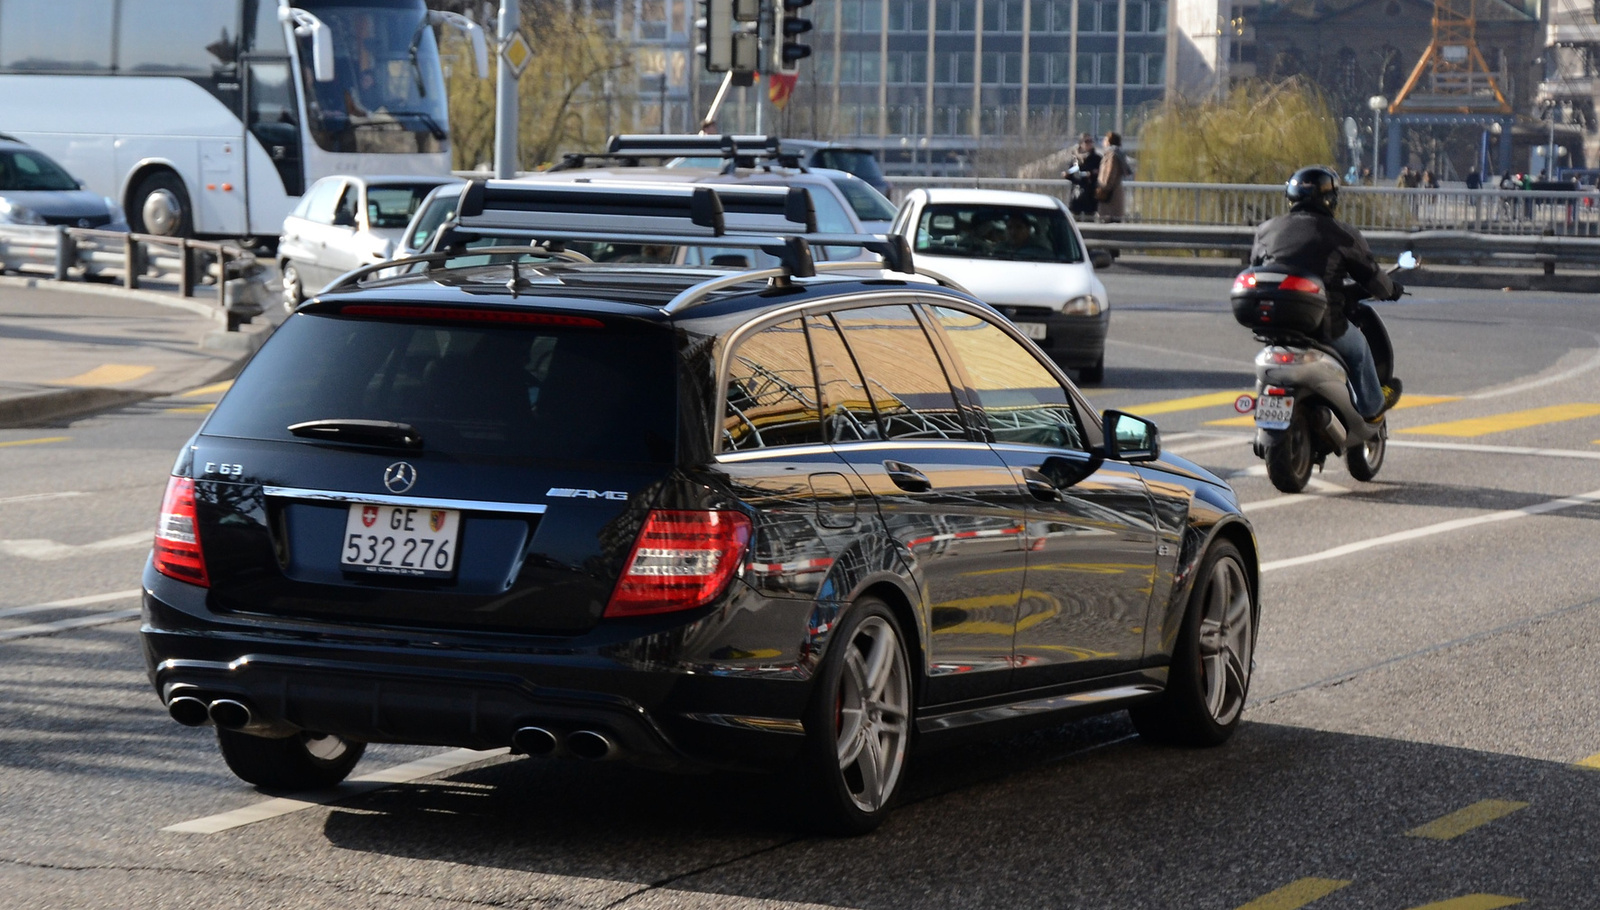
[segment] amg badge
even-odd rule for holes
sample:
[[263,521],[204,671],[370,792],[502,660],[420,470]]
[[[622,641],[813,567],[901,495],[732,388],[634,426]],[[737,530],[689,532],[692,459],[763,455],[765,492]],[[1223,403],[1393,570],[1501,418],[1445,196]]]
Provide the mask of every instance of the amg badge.
[[572,498],[601,499],[617,501],[627,501],[628,493],[624,491],[599,491],[583,489],[565,488],[550,488],[545,495],[550,497],[561,498]]

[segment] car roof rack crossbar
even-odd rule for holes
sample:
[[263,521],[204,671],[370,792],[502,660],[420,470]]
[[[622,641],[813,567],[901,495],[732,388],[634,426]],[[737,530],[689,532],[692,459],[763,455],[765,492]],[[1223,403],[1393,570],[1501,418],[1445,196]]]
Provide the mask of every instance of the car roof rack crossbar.
[[642,159],[717,158],[726,160],[725,170],[740,166],[755,167],[758,161],[776,161],[780,166],[804,169],[800,154],[791,149],[784,149],[780,137],[755,134],[746,135],[654,134],[624,134],[611,136],[606,151],[595,153],[568,153],[550,170],[563,171],[586,167],[592,163],[615,162],[637,166]]
[[387,277],[402,277],[411,268],[419,264],[433,265],[466,255],[506,255],[517,254],[543,256],[552,259],[581,264],[592,263],[588,257],[576,252],[559,249],[557,245],[534,244],[526,246],[499,246],[461,250],[445,250],[372,264],[346,272],[312,296],[319,296],[347,289],[360,284],[362,280],[376,273],[394,270],[399,270],[396,275]]
[[810,193],[802,187],[763,186],[700,186],[613,182],[535,184],[501,181],[473,181],[464,192],[454,222],[462,231],[492,234],[510,231],[560,234],[570,231],[590,232],[659,233],[665,237],[716,237],[732,231],[815,234],[818,222]]
[[[669,314],[678,313],[704,303],[715,292],[754,281],[769,281],[795,277],[814,277],[815,273],[840,272],[898,271],[883,265],[858,261],[814,262],[812,276],[793,276],[785,268],[754,270],[717,276],[687,288],[662,307],[663,312]],[[936,272],[918,267],[913,273],[931,279],[938,284],[961,293],[970,294],[968,290],[956,282]]]

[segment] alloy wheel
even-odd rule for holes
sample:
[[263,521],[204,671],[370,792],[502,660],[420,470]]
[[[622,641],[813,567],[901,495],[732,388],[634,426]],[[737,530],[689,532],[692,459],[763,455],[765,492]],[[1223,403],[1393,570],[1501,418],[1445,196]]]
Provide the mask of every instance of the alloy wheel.
[[1232,558],[1222,558],[1215,563],[1206,584],[1198,638],[1198,649],[1203,677],[1201,691],[1208,714],[1219,726],[1231,723],[1242,710],[1248,688],[1253,646],[1252,613],[1249,589],[1242,567]]
[[892,625],[881,617],[871,616],[856,628],[847,652],[836,705],[836,744],[840,773],[853,803],[863,812],[875,812],[884,806],[895,787],[904,765],[909,742],[910,693],[908,668],[904,650]]

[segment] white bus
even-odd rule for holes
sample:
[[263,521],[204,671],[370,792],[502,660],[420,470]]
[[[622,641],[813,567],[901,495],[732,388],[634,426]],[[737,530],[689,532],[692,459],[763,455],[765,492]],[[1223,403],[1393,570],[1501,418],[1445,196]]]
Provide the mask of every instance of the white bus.
[[305,188],[327,174],[448,174],[451,165],[445,92],[433,25],[461,28],[473,37],[480,77],[488,72],[482,30],[461,15],[427,11],[423,0],[21,0],[0,0],[0,133],[8,133],[50,154],[91,189],[122,205],[135,232],[180,236],[274,238]]

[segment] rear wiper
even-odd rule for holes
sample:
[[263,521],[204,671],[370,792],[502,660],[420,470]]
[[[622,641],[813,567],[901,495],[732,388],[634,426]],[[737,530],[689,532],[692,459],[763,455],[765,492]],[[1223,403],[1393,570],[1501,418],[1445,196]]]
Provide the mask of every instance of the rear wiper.
[[294,424],[287,428],[292,434],[300,437],[350,443],[390,447],[420,449],[423,444],[422,434],[413,426],[400,422],[358,419],[321,419]]

